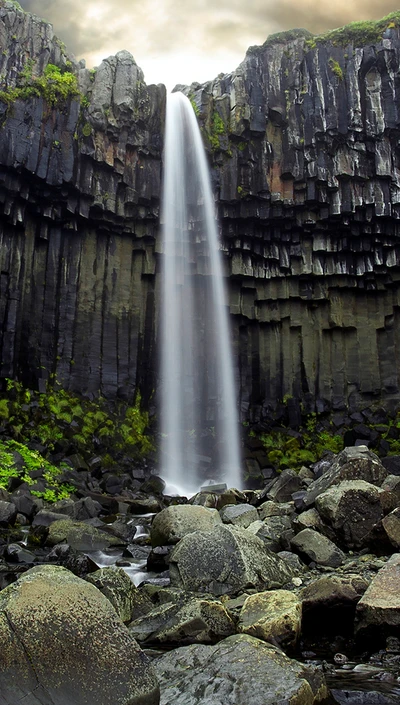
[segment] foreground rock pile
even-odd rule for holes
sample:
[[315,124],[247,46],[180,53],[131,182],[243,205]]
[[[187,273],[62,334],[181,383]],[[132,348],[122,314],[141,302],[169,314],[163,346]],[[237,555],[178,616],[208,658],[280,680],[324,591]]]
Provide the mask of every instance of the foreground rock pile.
[[[259,491],[229,489],[221,494],[201,492],[190,500],[162,496],[162,481],[155,477],[144,485],[148,492],[92,497],[77,489],[76,494],[51,506],[31,496],[28,488],[2,493],[0,504],[1,543],[0,548],[0,704],[59,705],[134,705],[201,705],[312,705],[322,702],[342,702],[339,688],[334,689],[335,701],[327,700],[332,673],[354,675],[353,652],[368,655],[382,648],[379,665],[367,666],[395,684],[400,664],[400,551],[400,477],[390,474],[372,452],[362,446],[347,448],[332,459],[301,470],[298,475],[286,470]],[[135,561],[144,571],[137,588],[130,578]],[[334,664],[330,669],[318,656],[317,643]],[[396,702],[391,692],[377,699],[385,705]]]

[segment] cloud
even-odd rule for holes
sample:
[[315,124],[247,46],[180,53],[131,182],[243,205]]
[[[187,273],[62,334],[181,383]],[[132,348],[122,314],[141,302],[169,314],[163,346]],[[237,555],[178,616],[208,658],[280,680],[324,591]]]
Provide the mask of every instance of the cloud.
[[[43,17],[54,25],[54,30],[70,51],[80,58],[86,58],[89,64],[98,63],[101,59],[122,49],[126,49],[132,53],[140,66],[145,69],[146,61],[159,61],[161,66],[163,59],[172,66],[173,56],[197,57],[199,62],[202,54],[206,59],[207,67],[212,56],[219,61],[224,55],[237,57],[236,62],[228,68],[224,66],[221,70],[233,70],[242,59],[249,45],[262,44],[270,33],[303,26],[316,34],[356,20],[377,19],[397,9],[397,0],[319,0],[239,0],[185,0],[125,0],[62,0],[20,0],[25,9]],[[209,75],[199,80],[214,77]]]

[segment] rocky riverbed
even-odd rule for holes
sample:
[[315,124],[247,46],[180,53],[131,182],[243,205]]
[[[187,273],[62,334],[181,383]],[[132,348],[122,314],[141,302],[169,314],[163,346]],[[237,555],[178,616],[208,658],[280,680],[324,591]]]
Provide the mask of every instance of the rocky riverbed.
[[154,475],[121,491],[97,492],[90,489],[91,471],[77,472],[72,497],[50,504],[34,496],[29,487],[11,477],[9,491],[0,491],[0,705],[15,705],[23,700],[31,705],[137,704],[218,705],[312,705],[319,702],[353,705],[389,705],[398,702],[400,690],[400,552],[400,476],[391,475],[376,455],[364,446],[347,448],[338,454],[295,473],[284,471],[259,490],[228,489],[220,493],[203,491],[190,499],[163,495],[164,482]]

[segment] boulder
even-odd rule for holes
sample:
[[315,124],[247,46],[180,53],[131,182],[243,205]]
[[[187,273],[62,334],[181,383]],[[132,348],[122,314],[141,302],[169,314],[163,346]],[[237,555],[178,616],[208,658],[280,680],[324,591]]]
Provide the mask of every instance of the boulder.
[[317,496],[331,487],[340,483],[345,480],[363,480],[377,486],[381,485],[388,473],[379,458],[365,446],[351,446],[346,448],[337,455],[334,461],[320,477],[308,486],[307,492],[303,501],[306,508],[313,504]]
[[5,528],[9,526],[13,526],[15,523],[18,511],[16,506],[12,502],[0,501],[0,528]]
[[48,535],[46,541],[46,546],[54,546],[60,543],[68,543],[72,548],[82,551],[87,551],[102,550],[107,547],[120,545],[125,542],[96,528],[83,522],[75,521],[68,519],[54,521],[49,527]]
[[385,517],[382,521],[382,525],[387,536],[391,544],[397,548],[400,548],[400,508],[397,508]]
[[316,498],[316,507],[319,513],[332,528],[338,541],[349,549],[360,549],[369,545],[373,539],[373,530],[383,517],[383,513],[380,501],[383,490],[363,480],[347,480],[331,487]]
[[281,587],[291,580],[292,572],[285,562],[267,549],[261,540],[244,529],[222,525],[209,532],[195,532],[184,537],[171,553],[170,560],[170,568],[171,584],[189,590],[219,595],[236,592],[251,587],[258,589],[268,589]]
[[307,556],[309,560],[324,566],[337,567],[343,563],[345,557],[343,552],[331,541],[326,537],[311,529],[304,529],[293,538],[291,544],[299,553]]
[[279,503],[270,500],[265,502],[258,507],[258,513],[261,520],[274,516],[292,516],[295,512],[294,506],[293,502]]
[[108,600],[92,585],[76,577],[62,567],[42,566],[30,569],[16,582],[0,593],[0,705],[16,705],[25,702],[31,705],[95,705],[156,705],[160,702],[158,686],[152,666],[119,618]]
[[113,606],[122,622],[127,623],[137,616],[149,612],[153,606],[149,598],[140,592],[123,569],[113,566],[108,566],[90,574],[86,579],[90,583],[96,586],[109,601]]
[[355,633],[360,639],[366,637],[371,639],[382,638],[392,634],[398,636],[400,624],[400,554],[394,554],[383,568],[377,574],[359,602],[356,609]]
[[162,604],[144,616],[132,622],[129,627],[133,636],[140,642],[147,641],[153,643],[175,643],[182,645],[193,643],[211,643],[235,633],[235,624],[226,609],[219,601],[207,599],[188,599],[183,598],[179,602]]
[[301,626],[302,607],[301,602],[292,592],[285,590],[276,590],[267,592],[262,592],[249,596],[246,600],[241,611],[238,625],[239,631],[272,643],[283,648],[294,648],[299,637]]
[[268,499],[277,502],[288,503],[291,499],[293,493],[302,489],[302,480],[294,470],[290,469],[285,469],[274,482],[267,494]]
[[199,645],[191,645],[165,654],[154,663],[161,687],[161,705],[203,705],[207,703],[218,705],[313,705],[321,701],[328,694],[322,673],[288,658],[278,648],[245,634],[229,636],[215,646]]
[[304,588],[300,593],[303,609],[303,632],[310,632],[320,634],[322,623],[325,634],[352,633],[356,605],[368,587],[368,581],[360,575],[354,574],[346,575],[328,575],[315,580]]
[[250,524],[258,519],[258,513],[256,508],[247,504],[237,504],[235,505],[231,504],[229,505],[225,505],[219,512],[223,523],[233,525],[244,528],[248,528]]
[[168,544],[176,544],[186,535],[194,531],[209,531],[217,525],[222,523],[220,516],[217,510],[197,505],[178,505],[165,508],[158,514],[154,518],[151,528],[151,542],[153,547]]
[[272,516],[268,517],[263,521],[259,521],[255,522],[248,527],[248,530],[261,539],[266,546],[272,551],[277,552],[290,547],[290,542],[294,534],[290,517],[286,515],[280,516]]

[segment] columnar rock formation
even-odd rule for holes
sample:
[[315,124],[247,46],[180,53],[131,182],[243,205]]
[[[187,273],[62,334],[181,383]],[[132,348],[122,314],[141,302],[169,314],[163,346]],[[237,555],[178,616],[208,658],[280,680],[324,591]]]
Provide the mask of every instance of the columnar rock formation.
[[[269,39],[262,47],[251,48],[237,70],[204,85],[182,88],[193,101],[210,155],[227,271],[242,415],[256,419],[272,410],[278,401],[291,396],[309,411],[369,404],[374,400],[398,400],[400,367],[399,260],[400,175],[399,140],[400,85],[398,75],[400,52],[399,28],[396,20],[387,22],[376,42],[361,47],[359,38],[315,40],[304,30]],[[0,71],[5,89],[15,86],[28,60],[33,59],[33,76],[41,74],[49,62],[76,74],[84,100],[75,97],[51,106],[40,95],[0,103],[2,126],[0,133],[0,351],[0,377],[19,377],[32,384],[54,372],[67,389],[131,397],[138,384],[147,400],[157,387],[156,355],[159,278],[159,207],[165,95],[164,86],[146,86],[141,71],[127,51],[105,60],[95,72],[70,57],[47,23],[20,11],[12,2],[0,0]],[[196,265],[199,276],[204,272],[200,235]]]

